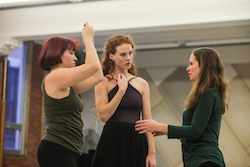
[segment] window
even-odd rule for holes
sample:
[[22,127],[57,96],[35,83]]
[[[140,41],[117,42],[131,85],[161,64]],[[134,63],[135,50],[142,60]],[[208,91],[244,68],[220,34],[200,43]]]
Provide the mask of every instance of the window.
[[26,44],[23,42],[22,47],[14,49],[7,57],[8,61],[7,70],[6,96],[6,114],[5,125],[4,148],[4,154],[10,154],[17,155],[24,154],[25,135],[26,105],[27,99],[28,77],[29,73],[28,66],[28,59],[26,55]]

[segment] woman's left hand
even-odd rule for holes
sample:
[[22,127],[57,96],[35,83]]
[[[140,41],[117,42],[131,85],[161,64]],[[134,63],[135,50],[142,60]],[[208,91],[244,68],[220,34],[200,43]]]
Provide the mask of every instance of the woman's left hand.
[[146,167],[156,167],[156,161],[155,154],[149,153],[146,158]]

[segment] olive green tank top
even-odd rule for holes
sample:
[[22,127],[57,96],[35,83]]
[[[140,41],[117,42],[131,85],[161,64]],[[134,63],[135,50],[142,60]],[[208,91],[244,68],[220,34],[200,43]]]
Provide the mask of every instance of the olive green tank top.
[[71,86],[70,88],[70,92],[68,96],[64,98],[60,99],[55,99],[47,95],[44,88],[44,79],[41,86],[43,96],[42,97],[43,103],[43,107],[45,114],[46,122],[47,126],[46,126],[42,140],[50,141],[65,147],[80,155],[82,151],[83,145],[83,132],[82,134],[83,127],[83,123],[81,117],[81,113],[83,109],[83,103],[79,95],[75,91]]

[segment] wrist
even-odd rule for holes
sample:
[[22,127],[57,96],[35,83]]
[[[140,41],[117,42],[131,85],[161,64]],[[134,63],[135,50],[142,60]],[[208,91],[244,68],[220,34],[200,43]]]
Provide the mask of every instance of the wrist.
[[148,155],[155,155],[156,152],[152,150],[150,151],[148,151]]
[[126,90],[127,89],[124,89],[120,87],[119,86],[118,91],[119,93],[123,95],[125,94]]
[[88,44],[88,43],[92,43],[92,39],[90,38],[84,38],[83,41],[83,43]]
[[168,133],[168,125],[163,123],[161,123],[160,130],[160,132],[167,135]]

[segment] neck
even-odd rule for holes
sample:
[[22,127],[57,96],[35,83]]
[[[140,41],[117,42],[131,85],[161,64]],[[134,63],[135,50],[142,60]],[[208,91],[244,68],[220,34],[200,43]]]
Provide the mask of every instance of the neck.
[[54,71],[55,70],[61,68],[57,65],[55,65],[50,68],[50,72]]
[[127,71],[129,70],[123,70],[125,69],[122,70],[116,69],[113,74],[115,75],[112,77],[117,78],[118,74],[121,73],[125,75],[125,77],[127,77],[128,79],[129,75],[132,75]]

